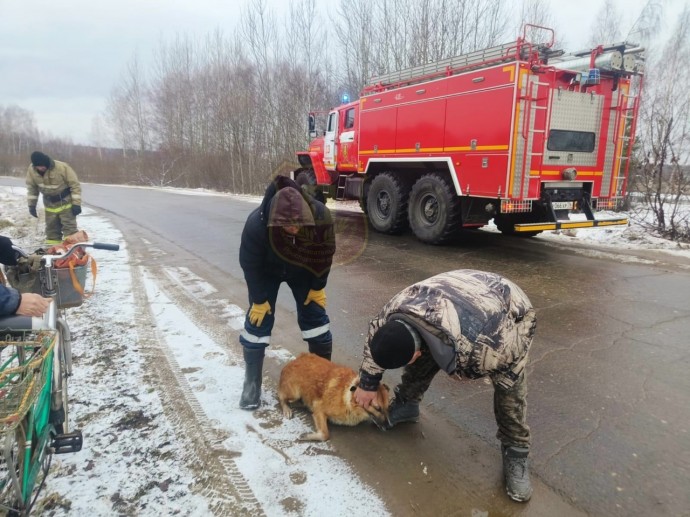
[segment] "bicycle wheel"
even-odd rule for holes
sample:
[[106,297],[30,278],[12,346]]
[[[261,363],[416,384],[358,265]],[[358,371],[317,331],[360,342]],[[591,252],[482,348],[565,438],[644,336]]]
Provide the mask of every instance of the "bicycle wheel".
[[26,440],[26,434],[25,427],[27,422],[25,418],[15,429],[4,434],[0,442],[2,448],[0,458],[0,507],[5,510],[10,514],[15,513],[23,509],[25,505],[22,499],[22,491],[24,464],[24,456]]
[[65,434],[69,432],[68,362],[69,346],[68,340],[64,339],[65,333],[63,328],[59,325],[60,329],[56,336],[57,342],[54,349],[54,362],[51,403],[50,420],[54,427],[56,434]]
[[60,381],[61,391],[61,396],[63,419],[61,428],[56,427],[58,434],[68,433],[70,428],[69,425],[69,413],[68,380],[68,373],[66,363],[66,354],[65,347],[60,347],[60,369],[61,377]]

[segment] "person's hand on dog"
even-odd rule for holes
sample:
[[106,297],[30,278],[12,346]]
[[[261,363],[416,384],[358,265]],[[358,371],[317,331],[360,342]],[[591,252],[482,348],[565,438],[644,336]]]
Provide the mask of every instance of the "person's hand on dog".
[[305,300],[304,305],[308,305],[312,301],[320,306],[324,309],[326,308],[326,295],[324,289],[316,290],[310,289]]
[[270,304],[267,300],[266,302],[259,304],[253,303],[250,309],[249,314],[249,320],[251,324],[260,327],[266,314],[272,314]]
[[377,391],[366,391],[359,387],[356,388],[354,395],[354,399],[357,404],[366,410],[374,402],[377,396]]

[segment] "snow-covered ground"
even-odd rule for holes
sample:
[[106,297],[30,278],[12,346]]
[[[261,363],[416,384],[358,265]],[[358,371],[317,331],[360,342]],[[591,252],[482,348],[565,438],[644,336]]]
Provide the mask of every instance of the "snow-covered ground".
[[[332,515],[388,515],[383,502],[360,480],[356,472],[326,444],[319,444],[317,453],[311,445],[294,441],[296,436],[311,429],[310,419],[284,420],[265,433],[255,414],[236,408],[243,377],[243,360],[195,323],[161,288],[160,278],[131,261],[124,238],[105,217],[86,207],[80,218],[80,226],[87,230],[93,240],[121,243],[120,252],[92,251],[99,265],[94,295],[83,305],[66,312],[74,336],[74,376],[71,382],[71,419],[84,431],[85,445],[81,453],[54,457],[53,467],[39,505],[53,515],[72,514],[205,515],[233,504],[231,495],[204,488],[204,465],[195,466],[157,389],[156,375],[152,373],[152,361],[167,359],[181,375],[197,419],[203,430],[214,434],[218,450],[234,453],[227,474],[248,486],[242,505],[254,503],[267,515],[321,516],[326,503]],[[557,245],[565,241],[595,244],[607,253],[617,254],[622,250],[657,250],[690,260],[689,247],[651,237],[633,223],[627,227],[612,227],[555,233],[551,231],[535,237]],[[42,240],[43,226],[26,213],[24,189],[0,187],[0,234],[8,235],[19,245],[29,249]],[[172,268],[164,273],[171,279],[189,287],[189,295],[207,304],[206,298],[215,292],[214,287],[182,268]],[[155,320],[154,340],[166,349],[151,349],[151,334],[137,324],[135,292],[144,292],[150,314]],[[242,326],[243,310],[227,300],[223,324],[236,331]],[[268,405],[276,405],[276,394],[265,388],[263,396]],[[292,357],[284,349],[269,350],[284,362]],[[220,195],[201,191],[176,191],[189,195]],[[90,277],[86,289],[93,288]]]

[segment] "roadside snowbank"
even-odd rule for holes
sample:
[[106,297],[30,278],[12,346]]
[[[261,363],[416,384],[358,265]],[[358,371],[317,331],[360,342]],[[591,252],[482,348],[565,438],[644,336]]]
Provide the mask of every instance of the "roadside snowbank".
[[[99,266],[94,295],[80,307],[67,310],[67,319],[73,334],[74,374],[70,383],[71,421],[84,432],[84,448],[79,454],[54,456],[51,472],[37,507],[56,515],[70,514],[101,515],[208,515],[226,503],[232,508],[261,508],[251,514],[321,516],[326,503],[334,515],[389,515],[379,497],[359,480],[357,473],[329,445],[297,442],[295,437],[312,430],[311,418],[276,419],[276,410],[248,412],[236,407],[244,375],[242,360],[196,325],[168,296],[149,272],[132,263],[122,235],[104,218],[86,206],[79,222],[93,240],[121,244],[120,252],[91,251]],[[203,465],[194,465],[189,446],[165,412],[159,391],[164,388],[156,380],[150,360],[171,361],[185,396],[210,432],[223,437],[222,443],[213,445],[230,458],[226,467],[229,476],[247,487],[238,502],[207,488]],[[42,225],[25,213],[25,190],[0,186],[2,233],[9,236],[19,245],[32,252],[42,241]],[[142,277],[162,356],[152,358],[138,321],[132,286],[135,275]],[[201,300],[215,289],[200,278],[189,278],[189,273],[172,268],[164,273],[171,278],[187,275],[183,283],[191,288],[189,295]],[[225,311],[230,332],[242,327],[244,311],[228,301]],[[277,403],[277,396],[266,388],[263,393],[264,407],[271,408]],[[268,351],[284,363],[293,357],[286,350],[277,349]],[[93,288],[89,274],[87,290]]]

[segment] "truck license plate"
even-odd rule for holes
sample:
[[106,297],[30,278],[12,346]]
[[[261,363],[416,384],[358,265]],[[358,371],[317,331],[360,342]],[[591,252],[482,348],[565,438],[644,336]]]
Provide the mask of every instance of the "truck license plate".
[[573,209],[573,202],[571,201],[563,201],[559,202],[552,202],[552,206],[554,210],[568,210]]

